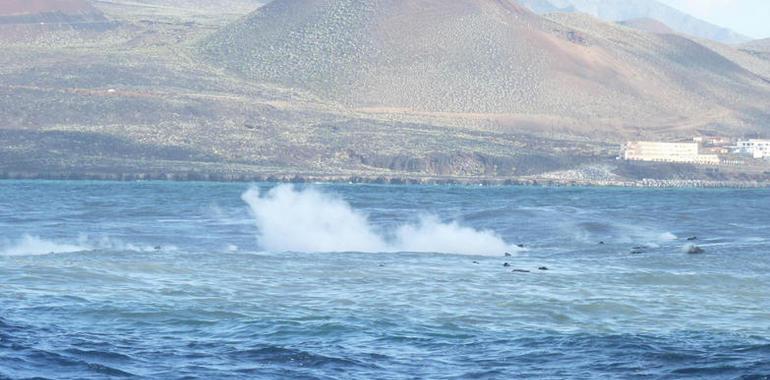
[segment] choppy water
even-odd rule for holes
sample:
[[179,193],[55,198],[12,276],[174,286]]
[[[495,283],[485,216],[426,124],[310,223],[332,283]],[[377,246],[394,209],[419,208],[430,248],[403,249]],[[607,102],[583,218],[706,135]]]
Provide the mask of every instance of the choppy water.
[[[24,182],[0,181],[0,378],[94,378],[117,377],[162,378],[356,379],[665,378],[769,378],[770,365],[770,193],[766,190],[652,190],[500,187],[496,188],[320,185],[311,190],[261,185],[259,192],[241,184],[164,183]],[[685,253],[691,235],[706,252],[698,256]]]

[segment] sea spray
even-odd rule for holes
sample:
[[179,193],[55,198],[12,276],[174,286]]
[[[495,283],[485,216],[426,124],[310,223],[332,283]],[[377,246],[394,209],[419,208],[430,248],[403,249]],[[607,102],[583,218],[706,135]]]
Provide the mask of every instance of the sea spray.
[[386,250],[387,245],[381,237],[373,232],[366,216],[355,210],[345,201],[313,189],[298,191],[289,185],[283,185],[273,188],[262,197],[259,188],[251,188],[241,197],[249,204],[259,232],[259,242],[262,248],[270,251],[325,252],[355,251],[360,252],[378,252]]
[[52,254],[58,254],[84,252],[103,250],[133,252],[149,252],[160,251],[167,252],[177,250],[177,247],[172,245],[156,246],[148,246],[126,243],[118,239],[107,237],[93,238],[83,234],[74,239],[66,240],[55,240],[43,238],[39,236],[28,234],[24,234],[19,239],[13,240],[4,239],[0,241],[0,256],[38,256]]
[[456,222],[444,223],[434,216],[422,216],[417,224],[404,224],[389,233],[379,232],[364,213],[352,208],[350,204],[336,196],[322,192],[312,188],[300,190],[291,185],[280,185],[264,193],[255,187],[243,194],[242,198],[250,207],[257,225],[259,244],[265,250],[279,252],[421,252],[478,255],[501,255],[508,251],[521,250],[505,243],[501,237],[492,231],[478,230],[463,226]]
[[443,223],[435,216],[421,217],[419,223],[415,225],[408,224],[402,226],[397,229],[391,250],[415,252],[435,252],[455,254],[501,255],[509,251],[518,251],[522,248],[509,246],[495,233],[491,231],[481,231],[468,227],[461,226],[458,222]]
[[85,251],[91,249],[78,244],[58,243],[25,233],[20,239],[13,241],[4,240],[0,246],[0,256],[34,256],[51,254],[56,253],[69,253]]

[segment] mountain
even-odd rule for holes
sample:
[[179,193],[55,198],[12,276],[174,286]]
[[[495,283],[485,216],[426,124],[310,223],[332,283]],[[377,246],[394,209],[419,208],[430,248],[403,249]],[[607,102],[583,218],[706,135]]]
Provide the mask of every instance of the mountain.
[[519,3],[525,6],[532,11],[538,14],[544,14],[558,12],[573,12],[575,11],[573,7],[560,8],[556,6],[548,0],[520,0]]
[[[358,106],[401,107],[427,111],[468,111],[500,112],[510,110],[509,105],[527,105],[534,83],[525,79],[538,76],[538,57],[518,53],[530,50],[530,41],[545,37],[528,25],[540,22],[535,15],[510,1],[455,0],[449,3],[437,0],[399,1],[304,0],[294,1],[273,1],[245,19],[221,31],[206,42],[204,49],[206,55],[226,67],[240,71],[255,79],[312,90],[322,97]],[[565,39],[556,44],[569,43]]]
[[102,23],[107,21],[103,14],[86,0],[3,0],[0,4],[0,25],[5,24],[38,24],[42,23],[61,24],[69,24]]
[[252,11],[265,3],[261,0],[219,0],[215,1],[207,0],[90,0],[99,6],[104,7],[113,7],[118,6],[134,8],[132,11],[140,10],[144,8],[154,9],[155,11],[166,12],[177,10],[186,11],[192,11],[201,14],[211,13],[215,11],[227,14],[240,13],[244,13]]
[[677,33],[665,24],[661,22],[654,19],[648,18],[637,18],[618,22],[618,24],[639,30],[657,34],[672,34]]
[[670,166],[627,163],[615,159],[626,140],[649,139],[676,141],[698,135],[767,136],[770,117],[770,60],[728,45],[682,35],[648,33],[578,13],[555,13],[542,17],[509,0],[278,0],[251,14],[240,14],[225,4],[242,4],[249,11],[249,0],[227,0],[208,7],[201,0],[104,0],[93,3],[117,24],[105,32],[80,31],[68,26],[0,25],[0,178],[221,179],[257,180],[432,181],[502,182],[512,180],[573,182],[672,179],[770,181],[768,168]]
[[0,16],[15,16],[53,12],[59,12],[65,14],[75,15],[80,14],[95,13],[97,12],[86,0],[4,0],[0,5]]
[[586,13],[607,21],[616,22],[637,19],[653,19],[659,21],[680,33],[730,44],[744,43],[751,39],[727,29],[701,20],[654,0],[521,0],[522,4],[527,6],[539,13],[554,12],[542,3],[548,3],[555,9]]
[[[695,41],[678,35],[652,35],[602,22],[588,16],[556,14],[547,18],[539,17],[511,0],[457,0],[450,3],[436,0],[383,1],[365,0],[276,0],[247,17],[217,32],[202,44],[204,58],[253,80],[309,91],[319,97],[359,109],[396,109],[434,113],[497,114],[535,115],[593,124],[637,126],[642,124],[667,125],[676,121],[692,125],[707,125],[716,122],[739,126],[745,118],[755,117],[770,100],[768,80]],[[603,127],[586,124],[585,128],[595,130]]]
[[740,47],[744,50],[754,51],[759,52],[770,53],[770,38],[766,38],[768,39],[763,39],[752,41],[743,45]]
[[756,40],[744,44],[740,46],[740,50],[748,53],[754,56],[765,60],[770,63],[770,38],[766,39]]

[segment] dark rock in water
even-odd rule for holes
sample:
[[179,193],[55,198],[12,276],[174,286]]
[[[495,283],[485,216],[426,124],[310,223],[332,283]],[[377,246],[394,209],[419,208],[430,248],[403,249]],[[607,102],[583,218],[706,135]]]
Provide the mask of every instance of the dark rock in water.
[[705,253],[705,250],[702,248],[694,245],[687,248],[687,253],[690,254],[700,254]]
[[163,248],[160,246],[156,246],[153,248],[157,251],[159,251]]
[[527,247],[523,244],[518,244],[517,247],[520,248],[524,248]]
[[688,237],[687,240],[690,241],[694,241],[698,239],[697,236],[690,236],[692,237]]
[[601,245],[605,245],[605,242],[603,241],[601,241],[597,244]]
[[507,252],[503,255],[506,257],[510,257],[512,256],[511,253]]
[[512,270],[512,273],[532,273],[528,270],[519,269],[516,269]]
[[543,271],[548,271],[549,269],[548,267],[542,266],[537,269]]
[[473,261],[473,264],[479,264],[479,262],[477,261]]
[[630,253],[634,255],[636,255],[644,253],[644,251],[640,249],[633,249]]
[[506,263],[503,264],[504,267],[510,267],[510,264],[506,262]]

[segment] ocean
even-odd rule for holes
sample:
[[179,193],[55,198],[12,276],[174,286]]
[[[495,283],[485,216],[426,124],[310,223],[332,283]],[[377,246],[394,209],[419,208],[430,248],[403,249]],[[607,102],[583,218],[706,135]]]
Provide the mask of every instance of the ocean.
[[770,379],[770,190],[581,188],[308,184],[303,185],[151,182],[0,181],[0,378],[73,379],[132,378],[163,379],[674,379]]

